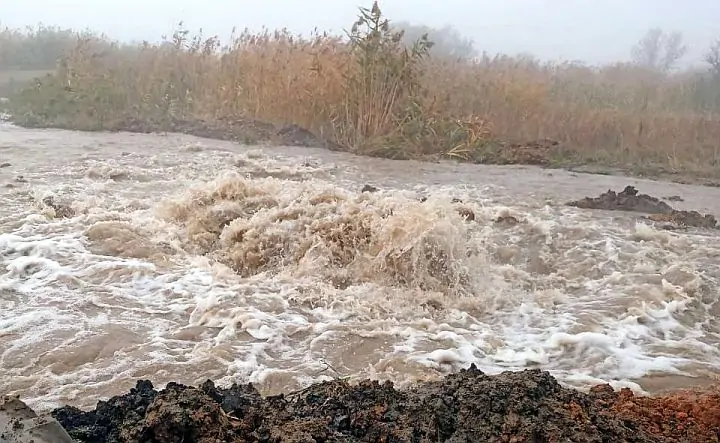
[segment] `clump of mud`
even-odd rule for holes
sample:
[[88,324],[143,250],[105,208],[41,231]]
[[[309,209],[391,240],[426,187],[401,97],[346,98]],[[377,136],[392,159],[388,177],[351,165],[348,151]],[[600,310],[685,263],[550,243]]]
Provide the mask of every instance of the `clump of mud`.
[[581,200],[568,202],[566,205],[586,209],[616,210],[638,212],[649,214],[646,218],[649,220],[666,224],[664,228],[669,229],[680,227],[717,228],[717,222],[715,217],[709,214],[703,215],[696,211],[677,210],[658,198],[644,194],[639,194],[636,188],[627,185],[621,193],[609,190],[598,197],[586,197]]
[[[69,406],[54,410],[52,414],[79,442],[151,442],[155,443],[174,442],[456,442],[659,442],[682,441],[704,442],[717,441],[720,428],[720,404],[715,397],[693,407],[677,406],[683,403],[635,397],[624,391],[617,393],[608,387],[600,387],[587,394],[562,387],[547,371],[531,370],[489,376],[473,367],[439,381],[422,384],[410,390],[398,391],[388,382],[364,381],[357,385],[336,381],[320,383],[298,392],[263,398],[252,385],[234,385],[228,389],[217,388],[210,380],[197,389],[173,383],[157,393],[148,381],[140,381],[130,393],[99,403],[95,410],[84,412]],[[691,405],[694,398],[688,397],[683,404]]]

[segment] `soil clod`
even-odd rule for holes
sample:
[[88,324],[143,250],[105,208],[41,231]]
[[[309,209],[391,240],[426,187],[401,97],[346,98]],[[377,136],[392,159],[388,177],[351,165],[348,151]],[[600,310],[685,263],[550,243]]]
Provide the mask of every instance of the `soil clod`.
[[637,189],[632,186],[626,186],[624,190],[619,193],[609,190],[598,197],[586,197],[581,200],[568,202],[567,205],[585,209],[615,210],[646,213],[650,215],[643,217],[654,222],[666,223],[666,228],[670,229],[680,227],[717,228],[717,222],[714,216],[709,214],[703,215],[696,211],[677,210],[658,198],[644,194],[639,194]]

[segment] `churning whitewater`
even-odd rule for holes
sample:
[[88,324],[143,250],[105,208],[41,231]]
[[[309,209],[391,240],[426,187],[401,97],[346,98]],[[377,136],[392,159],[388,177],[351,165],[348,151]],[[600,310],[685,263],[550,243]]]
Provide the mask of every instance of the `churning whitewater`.
[[[685,201],[677,206],[720,214],[720,189],[523,167],[496,167],[372,159],[318,149],[287,147],[250,147],[180,135],[93,134],[54,130],[28,130],[6,125],[0,127],[0,261],[0,392],[21,395],[33,408],[46,409],[63,404],[91,407],[100,399],[126,392],[141,377],[160,385],[172,380],[197,386],[208,378],[222,383],[253,382],[265,393],[276,393],[330,378],[391,380],[399,385],[434,378],[474,364],[488,373],[529,368],[546,368],[562,382],[581,388],[604,382],[641,390],[711,379],[720,371],[719,237],[708,230],[667,232],[644,222],[635,214],[586,210],[564,206],[566,201],[630,184],[658,196],[680,195]],[[378,192],[360,192],[366,183],[379,187]]]

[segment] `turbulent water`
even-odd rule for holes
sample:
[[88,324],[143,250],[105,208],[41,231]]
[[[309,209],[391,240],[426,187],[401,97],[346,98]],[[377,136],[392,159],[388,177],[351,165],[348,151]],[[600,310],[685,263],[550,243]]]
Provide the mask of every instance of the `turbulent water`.
[[[496,167],[372,159],[316,149],[287,147],[259,148],[177,135],[93,134],[51,130],[26,130],[0,125],[0,164],[0,210],[0,393],[17,394],[40,410],[65,403],[90,408],[97,400],[127,391],[141,377],[160,385],[172,380],[195,385],[209,378],[221,383],[254,382],[264,393],[278,393],[331,377],[390,379],[399,385],[438,377],[474,363],[489,373],[535,367],[547,369],[563,382],[580,388],[602,382],[651,392],[672,385],[713,379],[720,370],[718,281],[720,277],[720,238],[706,231],[666,232],[642,223],[637,214],[584,210],[563,206],[566,201],[634,184],[643,193],[684,198],[676,207],[720,214],[720,189],[523,167]],[[365,183],[379,187],[378,193],[360,193]],[[464,220],[459,207],[474,212],[474,220]]]

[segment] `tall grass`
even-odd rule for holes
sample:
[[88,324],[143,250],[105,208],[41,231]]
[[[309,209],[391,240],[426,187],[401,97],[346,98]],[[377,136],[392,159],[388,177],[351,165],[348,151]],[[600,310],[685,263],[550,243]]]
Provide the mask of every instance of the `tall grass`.
[[[180,30],[164,43],[129,46],[110,45],[99,51],[96,37],[81,38],[53,74],[12,98],[12,111],[18,123],[93,130],[122,128],[131,119],[161,124],[175,120],[233,121],[251,118],[276,124],[298,124],[352,152],[397,158],[413,158],[438,154],[471,161],[523,162],[522,151],[533,145],[543,150],[539,162],[562,163],[592,163],[630,168],[715,175],[720,157],[720,82],[708,76],[688,73],[664,75],[625,64],[591,67],[571,63],[549,64],[526,58],[487,55],[471,60],[432,59],[428,54],[432,44],[424,35],[408,48],[401,33],[394,31],[375,3],[371,8],[362,8],[357,21],[344,37],[319,33],[304,37],[284,30],[234,33],[231,44],[223,47],[218,40]],[[526,144],[544,139],[556,140],[558,144]]]

